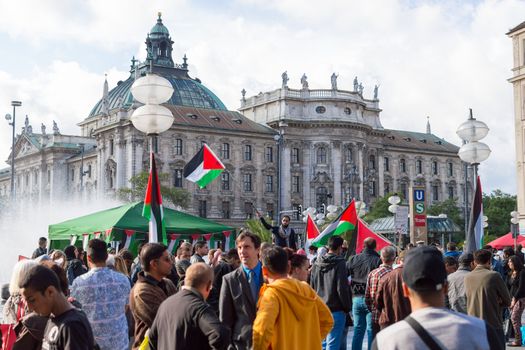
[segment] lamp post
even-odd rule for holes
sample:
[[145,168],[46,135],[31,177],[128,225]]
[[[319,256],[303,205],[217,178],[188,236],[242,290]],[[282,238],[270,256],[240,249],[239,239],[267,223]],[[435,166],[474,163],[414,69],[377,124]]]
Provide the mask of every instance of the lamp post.
[[517,211],[512,211],[510,214],[511,218],[510,223],[511,221],[511,229],[512,235],[514,239],[514,246],[515,252],[517,249],[517,240],[519,233],[519,212]]
[[346,196],[346,203],[350,203],[350,202],[354,197],[354,185],[355,179],[358,174],[357,168],[356,165],[352,165],[350,169],[348,171],[346,177],[349,183],[349,185]]
[[149,136],[149,146],[150,152],[158,153],[158,149],[156,140],[156,136],[170,128],[174,120],[174,118],[170,110],[160,105],[170,99],[174,91],[170,82],[166,79],[158,75],[149,72],[147,75],[136,80],[131,87],[131,92],[134,98],[145,105],[136,109],[130,119],[135,128],[145,133]]
[[[489,146],[484,143],[479,141],[487,136],[489,129],[487,125],[484,122],[474,119],[471,107],[469,110],[470,111],[468,120],[461,124],[457,129],[456,133],[464,142],[458,151],[458,155],[462,161],[471,165],[474,171],[474,179],[473,184],[477,184],[478,165],[489,157],[491,152]],[[465,187],[467,187],[467,173],[465,179]],[[465,197],[465,201],[467,201],[467,197]]]
[[277,193],[278,191],[277,198],[277,207],[276,222],[279,222],[280,216],[282,212],[282,152],[284,141],[284,128],[288,126],[285,121],[279,121],[279,127],[278,134],[274,135],[274,139],[277,145]]
[[[14,156],[15,148],[14,150],[15,142],[15,134],[16,112],[16,107],[20,107],[23,103],[20,101],[11,101],[11,105],[13,108],[13,115],[7,114],[6,113],[5,118],[12,127],[12,137],[11,160],[11,189],[10,187],[11,194],[11,199],[14,200],[15,198],[15,188],[14,184],[15,178],[15,160]],[[11,120],[12,118],[12,122],[9,122]]]
[[[390,205],[388,208],[389,212],[390,212],[395,215],[394,216],[394,226],[396,221],[395,218],[397,210],[398,210],[399,204],[401,201],[400,197],[396,193],[394,194],[388,198],[388,202]],[[395,227],[396,231],[399,235],[398,240],[399,238],[398,245],[401,246],[402,235],[400,229],[399,231],[397,227]]]

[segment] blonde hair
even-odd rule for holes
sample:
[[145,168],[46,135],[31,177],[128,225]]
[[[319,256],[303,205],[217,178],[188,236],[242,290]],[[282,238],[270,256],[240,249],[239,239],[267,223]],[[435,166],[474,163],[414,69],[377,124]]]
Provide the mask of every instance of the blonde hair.
[[9,288],[9,291],[11,296],[19,294],[20,290],[19,284],[21,277],[27,273],[32,267],[39,265],[35,260],[26,259],[17,262],[14,266],[12,272]]
[[67,261],[67,257],[66,257],[64,252],[60,250],[55,250],[51,253],[50,258],[52,261],[55,262],[61,258],[63,259],[62,264],[58,265],[62,268],[65,269],[65,268]]
[[127,266],[125,260],[121,256],[117,255],[115,256],[114,257],[114,264],[115,270],[127,276],[129,276],[129,274]]

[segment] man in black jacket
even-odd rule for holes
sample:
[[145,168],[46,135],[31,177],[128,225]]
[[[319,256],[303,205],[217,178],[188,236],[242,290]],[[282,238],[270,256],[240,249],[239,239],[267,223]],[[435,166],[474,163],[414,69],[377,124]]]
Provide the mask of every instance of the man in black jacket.
[[353,296],[352,301],[352,313],[354,324],[354,333],[352,343],[352,349],[361,349],[366,330],[368,337],[369,350],[372,343],[372,319],[371,314],[366,305],[364,297],[366,288],[366,282],[369,273],[380,266],[381,262],[379,254],[375,251],[376,247],[376,241],[371,238],[364,239],[364,249],[360,254],[351,256],[347,264],[348,271],[351,278],[351,288]]
[[221,324],[215,312],[205,301],[209,294],[212,287],[213,275],[213,270],[204,263],[195,263],[190,266],[186,272],[185,281],[181,291],[171,296],[162,303],[150,330],[150,349],[224,349],[228,346],[230,338],[230,330]]
[[326,304],[330,310],[334,319],[334,326],[326,338],[323,342],[323,349],[332,350],[339,350],[342,342],[347,340],[343,339],[343,332],[345,325],[346,315],[351,309],[351,293],[348,286],[348,282],[347,278],[348,274],[345,261],[341,255],[343,240],[340,236],[331,236],[328,242],[328,246],[329,250],[327,254],[318,258],[312,268],[310,284],[320,297]]
[[256,214],[259,217],[262,224],[266,229],[272,231],[272,239],[274,243],[278,246],[283,247],[288,247],[297,250],[296,243],[296,236],[295,232],[293,228],[289,227],[290,219],[289,215],[284,215],[281,221],[281,225],[277,226],[273,226],[267,223],[262,215],[257,211]]

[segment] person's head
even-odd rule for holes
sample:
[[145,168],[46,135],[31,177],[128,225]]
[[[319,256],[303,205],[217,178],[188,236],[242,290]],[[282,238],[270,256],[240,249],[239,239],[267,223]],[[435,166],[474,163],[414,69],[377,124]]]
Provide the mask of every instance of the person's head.
[[415,248],[415,245],[413,243],[409,243],[407,246],[407,250],[409,250]]
[[53,262],[51,261],[44,261],[39,264],[52,270],[56,274],[59,279],[60,285],[61,290],[64,295],[67,296],[69,295],[69,285],[66,273],[66,271],[62,268]]
[[196,254],[202,257],[202,256],[206,256],[208,253],[208,246],[206,241],[197,241],[195,244],[194,248],[195,254]]
[[289,277],[305,282],[308,281],[309,270],[310,264],[308,258],[304,255],[298,254],[294,254],[289,258],[290,264],[290,270]]
[[189,247],[186,245],[180,245],[182,246],[178,248],[177,252],[177,256],[179,260],[190,260],[191,256],[191,247]]
[[312,255],[318,254],[317,253],[318,247],[314,246],[315,245],[310,245],[308,249],[309,250],[309,254]]
[[189,259],[186,259],[182,260],[178,260],[175,265],[175,268],[178,275],[181,279],[184,279],[186,274],[186,270],[193,264],[191,264]]
[[56,250],[51,253],[50,257],[52,261],[60,266],[60,267],[65,268],[66,262],[67,264],[67,259],[63,251],[59,250]]
[[23,276],[32,268],[38,264],[35,260],[24,259],[26,260],[21,260],[17,262],[14,266],[12,271],[11,278],[9,286],[9,291],[11,295],[16,295],[20,293],[19,287],[19,283]]
[[71,260],[76,259],[78,254],[76,246],[70,245],[64,249],[64,253],[66,256],[68,261]]
[[166,247],[162,244],[158,243],[146,243],[142,249],[140,256],[140,260],[144,271],[151,275],[158,280],[160,280],[165,277],[168,276],[171,271],[172,267],[171,259]]
[[447,292],[447,275],[442,254],[436,247],[424,246],[411,249],[406,255],[402,274],[404,295],[410,299],[413,312],[422,305],[440,307],[444,307],[444,297]]
[[126,262],[123,257],[119,255],[115,255],[114,258],[114,267],[116,271],[121,273],[125,275],[125,276],[129,276],[129,270],[128,270]]
[[340,255],[342,250],[343,238],[339,236],[331,236],[328,241],[328,249],[329,253],[334,253],[332,254]]
[[458,262],[455,257],[449,256],[445,256],[444,259],[445,266],[447,273],[447,275],[453,273],[457,271],[458,267]]
[[515,255],[514,249],[511,247],[505,247],[503,250],[503,255],[505,259],[507,259],[511,256]]
[[291,220],[290,216],[286,215],[284,215],[281,220],[281,223],[283,227],[288,227],[289,224]]
[[509,269],[514,272],[518,272],[517,273],[521,272],[524,268],[524,266],[519,257],[515,255],[509,257],[508,262]]
[[265,251],[273,246],[271,243],[267,242],[262,242],[260,248],[259,254],[259,258],[262,262],[262,257]]
[[463,268],[467,268],[471,270],[474,269],[474,255],[471,253],[463,253],[458,259],[459,265]]
[[400,251],[397,257],[396,261],[398,265],[403,265],[404,263],[405,258],[408,251],[408,249]]
[[88,242],[87,255],[89,267],[96,266],[105,266],[107,258],[108,258],[107,245],[103,240],[99,239],[93,239]]
[[57,274],[47,267],[38,264],[34,266],[20,279],[19,284],[20,291],[29,309],[42,316],[48,316],[52,313],[56,306],[58,301],[65,301],[65,295],[63,294]]
[[524,247],[520,244],[519,243],[516,247],[516,252],[522,253],[522,248]]
[[234,249],[231,249],[223,255],[226,262],[235,268],[239,267],[240,265],[240,260],[239,255],[236,248],[232,248]]
[[456,251],[457,249],[456,243],[452,242],[448,242],[447,245],[447,251]]
[[240,233],[236,240],[237,250],[242,264],[247,267],[251,269],[257,265],[259,252],[261,245],[261,241],[260,237],[254,234],[250,230],[245,230]]
[[262,257],[263,275],[268,279],[270,283],[274,280],[282,278],[286,278],[290,269],[290,265],[288,253],[281,247],[277,246],[274,246],[269,249],[267,249]]
[[482,249],[481,249],[474,252],[474,261],[476,266],[480,265],[489,268],[491,267],[492,259],[492,252],[488,250]]
[[130,272],[132,264],[133,264],[134,258],[132,254],[129,250],[125,249],[121,249],[118,254],[119,256],[123,258],[126,265],[127,271]]
[[375,250],[376,248],[376,241],[375,239],[368,237],[370,238],[366,238],[363,243],[363,247],[364,249]]
[[195,289],[200,292],[204,299],[207,299],[210,293],[212,287],[213,279],[213,269],[204,263],[195,263],[190,266],[186,271],[184,281],[184,285],[191,288]]
[[38,244],[40,248],[46,248],[47,244],[47,238],[45,237],[40,237],[38,241]]
[[212,260],[213,261],[215,254],[217,250],[218,249],[209,249],[208,254],[208,258],[211,265]]

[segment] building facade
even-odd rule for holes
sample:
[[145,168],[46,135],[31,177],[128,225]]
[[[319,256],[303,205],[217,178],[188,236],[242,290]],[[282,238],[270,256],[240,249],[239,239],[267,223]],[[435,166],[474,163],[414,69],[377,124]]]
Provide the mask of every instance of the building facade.
[[[279,212],[298,213],[299,206],[321,208],[328,204],[345,205],[354,197],[370,204],[387,193],[399,192],[406,199],[409,185],[425,185],[432,203],[456,197],[460,206],[464,201],[465,174],[455,146],[432,134],[428,122],[426,133],[386,129],[381,125],[378,91],[376,86],[373,98],[364,98],[362,86],[355,77],[352,91],[337,88],[337,76],[332,75],[330,89],[310,89],[305,74],[301,79],[301,86],[297,90],[289,87],[287,74],[283,72],[281,88],[249,97],[243,89],[239,111],[229,111],[218,97],[198,80],[190,77],[186,55],[178,65],[172,59],[172,40],[160,17],[146,38],[147,58],[143,63],[132,59],[129,77],[110,90],[106,81],[103,86],[103,94],[87,117],[79,122],[80,136],[60,135],[59,131],[47,136],[44,127],[40,135],[28,129],[28,120],[15,145],[15,185],[17,197],[29,197],[43,202],[76,197],[89,199],[115,195],[117,189],[129,186],[129,178],[149,169],[148,144],[147,137],[132,126],[130,116],[140,104],[131,96],[130,88],[134,81],[149,72],[161,75],[172,83],[175,92],[165,105],[176,116],[173,126],[157,138],[157,162],[160,172],[169,173],[169,186],[186,189],[192,195],[188,212],[238,226],[257,209],[276,218]],[[205,141],[227,166],[221,177],[202,190],[182,177],[182,169]],[[8,196],[10,170],[0,170],[0,195]]]
[[517,194],[518,211],[520,214],[520,227],[524,228],[525,212],[525,143],[525,52],[525,21],[509,31],[507,34],[512,40],[513,50],[513,67],[512,69],[513,75],[508,81],[513,84],[515,119],[515,133],[516,155]]

